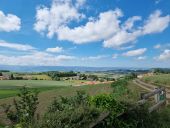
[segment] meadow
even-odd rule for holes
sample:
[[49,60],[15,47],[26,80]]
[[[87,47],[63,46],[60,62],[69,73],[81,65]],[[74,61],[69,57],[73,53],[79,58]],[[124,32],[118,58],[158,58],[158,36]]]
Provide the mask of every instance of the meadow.
[[75,81],[60,81],[44,80],[4,80],[0,81],[0,88],[6,88],[11,87],[9,88],[14,87],[20,87],[25,86],[34,88],[41,87],[49,87],[64,86],[70,86],[75,84]]
[[[39,103],[37,113],[41,113],[40,114],[44,113],[44,112],[49,104],[53,101],[54,98],[60,98],[60,96],[67,97],[75,95],[77,91],[78,91],[82,90],[86,92],[90,95],[102,94],[106,94],[113,93],[115,88],[111,87],[111,84],[96,84],[98,85],[93,85],[75,86],[66,86],[55,88],[44,88],[49,90],[42,90],[43,89],[41,88],[37,88],[41,90],[43,91],[40,92],[38,98],[39,96]],[[139,92],[141,92],[141,88],[140,88],[136,86],[131,82],[127,85],[127,87],[129,91],[128,95],[121,97],[120,96],[118,100],[122,100],[132,102],[137,101],[139,98]],[[9,104],[13,101],[13,97],[8,97],[10,98],[0,99],[0,105],[3,104]],[[17,93],[16,91],[15,94]],[[13,96],[15,96],[14,94]]]
[[[46,110],[47,107],[55,97],[58,98],[60,98],[60,96],[66,97],[75,95],[77,91],[78,91],[82,90],[86,92],[90,95],[102,94],[105,93],[107,94],[113,92],[113,90],[110,84],[99,84],[97,85],[88,85],[73,87],[75,86],[70,86],[51,88],[44,88],[44,90],[41,89],[43,88],[39,88],[37,89],[42,90],[39,94],[39,103],[37,112],[41,114],[42,113]],[[13,100],[14,97],[7,97],[9,98],[4,98],[0,99],[0,105],[5,104],[10,104],[14,101]],[[9,91],[11,90],[1,90],[2,94],[6,94],[7,96],[9,96],[11,92],[11,96],[16,96],[16,95],[19,91],[19,90],[12,92]],[[8,95],[7,94],[5,93],[8,93]]]
[[[32,81],[32,83],[33,84],[30,83],[29,87],[31,89],[38,89],[40,92],[38,96],[39,102],[38,107],[36,113],[40,114],[41,117],[45,112],[46,112],[48,107],[55,98],[58,99],[62,96],[63,97],[70,97],[75,95],[77,91],[83,90],[84,91],[91,96],[97,95],[100,94],[111,94],[116,93],[114,94],[118,94],[121,96],[114,95],[116,96],[115,99],[119,101],[124,101],[129,103],[133,103],[139,100],[139,92],[143,91],[142,90],[131,82],[131,81],[126,85],[124,87],[118,88],[116,89],[115,87],[111,86],[111,83],[100,84],[92,85],[73,86],[69,86],[70,81],[53,81],[56,82],[55,87],[54,84],[50,85],[44,83],[47,82],[42,80],[40,81]],[[0,91],[0,94],[3,95],[2,99],[0,99],[0,105],[7,104],[11,104],[13,103],[13,99],[16,98],[17,99],[16,95],[19,91],[19,88],[23,87],[21,86],[23,81],[24,82],[26,81],[24,80],[20,80],[14,82],[8,86],[6,83],[6,85],[1,83],[0,86],[3,90]],[[4,115],[0,115],[0,124],[6,124],[6,119],[2,116]],[[71,81],[71,84],[76,84],[81,82],[83,81]],[[21,85],[19,86],[17,86],[17,82],[19,82],[21,83]],[[10,81],[3,81],[3,83],[7,82],[8,83]],[[27,80],[27,85],[29,81],[30,82],[30,80]],[[40,83],[38,82],[43,83],[40,85],[37,83]],[[13,81],[12,79],[10,82]],[[43,86],[40,86],[42,85],[43,84]]]
[[170,74],[157,74],[159,75],[147,76],[146,76],[141,79],[145,82],[157,85],[158,86],[166,86],[170,87]]
[[3,80],[1,81],[0,82],[0,99],[9,97],[14,96],[18,93],[19,89],[23,87],[24,86],[25,86],[31,89],[36,89],[41,92],[44,91],[45,91],[58,88],[69,86],[73,86],[77,85],[83,81],[61,81],[39,80]]

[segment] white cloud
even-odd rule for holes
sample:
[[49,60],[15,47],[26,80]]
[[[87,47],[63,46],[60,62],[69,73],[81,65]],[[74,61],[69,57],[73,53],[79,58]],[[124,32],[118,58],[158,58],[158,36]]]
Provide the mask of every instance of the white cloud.
[[58,34],[58,39],[61,40],[68,40],[73,42],[74,43],[80,44],[93,42],[100,41],[104,41],[102,46],[109,48],[119,48],[120,50],[120,47],[130,45],[136,41],[138,37],[143,36],[147,34],[157,33],[161,32],[167,28],[169,24],[170,20],[170,16],[169,15],[165,16],[161,16],[161,12],[158,10],[153,13],[149,17],[145,22],[143,26],[141,26],[134,28],[134,23],[137,21],[141,20],[141,16],[135,16],[131,17],[121,25],[121,23],[119,19],[123,15],[121,10],[119,9],[114,10],[116,11],[110,11],[102,13],[100,13],[99,17],[97,20],[93,18],[93,19],[88,22],[83,26],[76,27],[72,29],[66,26],[59,29]]
[[156,10],[153,14],[150,15],[148,19],[145,23],[145,24],[143,28],[143,34],[146,34],[157,33],[161,32],[167,28],[170,22],[170,15],[164,16],[161,17],[162,12],[160,10]]
[[167,61],[165,60],[170,60],[170,50],[168,49],[167,49],[163,51],[164,52],[160,54],[156,59],[162,61],[162,60]]
[[96,56],[92,56],[81,58],[81,60],[85,61],[90,60],[95,61],[93,60],[98,60],[103,59],[108,57],[108,55],[100,55]]
[[63,48],[61,47],[56,47],[54,48],[47,48],[46,51],[49,52],[55,53],[59,53],[63,51]]
[[[76,44],[80,44],[91,43],[99,41],[103,41],[103,46],[109,48],[115,48],[119,49],[122,47],[128,47],[128,45],[132,45],[140,36],[142,36],[155,33],[159,33],[165,30],[169,26],[170,20],[170,15],[162,16],[162,12],[159,10],[157,10],[151,14],[146,20],[142,20],[142,16],[133,16],[128,18],[125,22],[121,22],[120,17],[122,17],[123,13],[120,9],[110,10],[105,12],[101,12],[97,17],[88,17],[87,23],[74,27],[70,27],[70,22],[75,21],[77,22],[85,16],[85,15],[80,12],[80,6],[85,4],[85,0],[77,0],[74,3],[73,0],[54,0],[50,8],[44,6],[37,8],[36,21],[34,25],[34,29],[38,32],[43,33],[47,32],[47,36],[50,37],[56,36],[60,40],[66,40],[72,42]],[[141,23],[140,24],[136,24],[137,21]],[[79,6],[76,6],[77,3]]]
[[137,60],[145,60],[146,58],[146,56],[141,56],[137,57]]
[[122,28],[126,30],[132,30],[134,26],[134,23],[137,21],[139,21],[143,19],[139,16],[132,16],[134,17],[130,17],[127,21],[126,20]]
[[100,13],[99,17],[92,21],[91,20],[88,22],[83,26],[76,27],[72,29],[68,27],[63,27],[59,29],[58,34],[58,39],[61,40],[66,40],[71,41],[77,44],[80,44],[93,42],[103,40],[108,38],[114,34],[120,29],[119,26],[119,22],[121,22],[117,19],[122,16],[122,13],[120,9],[116,9],[115,11],[110,11],[102,13]]
[[147,50],[146,48],[142,48],[140,49],[132,50],[122,54],[124,56],[129,56],[130,57],[135,56],[139,56],[145,53]]
[[122,46],[130,44],[135,41],[138,36],[140,35],[140,31],[136,31],[132,33],[127,32],[127,31],[122,30],[118,32],[115,34],[115,35],[108,39],[104,41],[104,47],[111,48],[120,48]]
[[1,40],[0,41],[0,47],[8,48],[20,51],[29,51],[37,49],[29,45],[25,44],[11,43]]
[[[115,34],[110,38],[104,41],[104,47],[113,48],[118,48],[124,46],[122,45],[127,45],[133,43],[138,37],[143,36],[148,34],[159,33],[166,29],[169,25],[170,21],[170,17],[169,15],[165,16],[161,16],[162,12],[158,10],[149,16],[149,17],[145,22],[143,26],[138,27],[135,29],[133,28],[134,24],[135,21],[140,20],[142,19],[138,16],[133,17],[128,19],[123,26],[122,29]],[[128,31],[126,30],[129,29]]]
[[[78,21],[82,18],[86,16],[78,12],[78,9],[72,4],[72,0],[53,0],[52,4],[50,8],[43,6],[37,8],[36,21],[36,23],[34,25],[34,29],[38,32],[43,33],[47,31],[48,34],[46,35],[49,37],[53,37],[54,34],[58,32],[58,30],[60,27],[65,25],[71,21],[76,20],[74,21]],[[79,0],[79,4],[81,4],[81,1]]]
[[0,9],[0,31],[10,32],[11,31],[16,31],[20,30],[21,26],[21,22],[20,18],[15,15],[11,14],[9,14],[5,15]]
[[26,65],[31,66],[29,65],[40,66],[55,66],[60,64],[61,62],[66,61],[72,60],[76,58],[73,56],[60,55],[56,56],[43,52],[35,52],[33,53],[32,53],[28,55],[16,56],[12,56],[0,55],[0,64],[7,65]]
[[113,54],[112,57],[113,59],[117,59],[118,55],[119,54]]

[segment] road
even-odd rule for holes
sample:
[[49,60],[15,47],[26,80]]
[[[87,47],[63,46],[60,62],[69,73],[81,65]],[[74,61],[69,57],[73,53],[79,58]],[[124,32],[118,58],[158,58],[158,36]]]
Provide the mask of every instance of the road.
[[[151,92],[156,88],[158,88],[158,86],[154,86],[156,85],[146,83],[138,79],[134,80],[133,79],[133,83],[146,90]],[[169,101],[170,99],[170,89],[169,88],[167,89],[166,87],[166,96]]]

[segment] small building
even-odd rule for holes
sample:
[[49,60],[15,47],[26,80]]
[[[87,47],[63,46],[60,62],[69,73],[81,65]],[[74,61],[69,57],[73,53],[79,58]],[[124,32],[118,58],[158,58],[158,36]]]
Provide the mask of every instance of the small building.
[[2,76],[0,76],[0,80],[4,80],[4,77]]
[[2,74],[4,75],[0,76],[0,80],[10,80],[11,79],[10,75],[6,74]]

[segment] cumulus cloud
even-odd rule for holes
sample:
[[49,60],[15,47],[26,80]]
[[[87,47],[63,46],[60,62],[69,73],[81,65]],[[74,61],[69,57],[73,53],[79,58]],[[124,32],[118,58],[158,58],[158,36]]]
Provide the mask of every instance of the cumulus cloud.
[[163,51],[164,52],[160,54],[156,59],[162,61],[162,60],[165,61],[170,59],[170,50],[168,49],[167,49]]
[[[135,39],[136,41],[138,37],[143,36],[148,34],[159,33],[163,31],[169,26],[170,20],[170,15],[165,16],[161,16],[162,12],[160,10],[156,10],[155,12],[151,14],[147,20],[145,22],[143,26],[140,26],[135,29],[133,28],[135,20],[136,21],[141,20],[141,18],[137,16],[135,17],[133,17],[127,20],[120,31],[119,31],[115,34],[109,39],[106,39],[104,42],[104,47],[113,48],[118,48],[124,45],[128,45],[129,44],[134,43]],[[129,29],[128,31],[126,30]]]
[[116,9],[115,11],[109,11],[102,13],[100,13],[99,17],[94,20],[88,22],[83,26],[76,27],[72,29],[66,26],[59,29],[58,34],[58,39],[61,40],[66,40],[71,41],[77,44],[80,44],[92,42],[103,40],[108,38],[119,31],[119,22],[121,22],[117,19],[122,16],[122,13],[120,9]]
[[147,50],[146,48],[143,48],[139,49],[133,50],[123,53],[123,56],[127,56],[130,57],[143,55]]
[[31,46],[32,45],[25,44],[11,43],[7,42],[3,40],[0,40],[0,47],[8,48],[21,51],[31,51],[37,49]]
[[20,30],[21,26],[21,19],[15,15],[11,14],[9,14],[5,15],[0,9],[0,31],[1,31],[7,32],[16,31]]
[[23,65],[28,66],[32,65],[37,66],[55,66],[60,64],[61,62],[66,61],[72,60],[76,58],[74,56],[60,55],[56,56],[43,52],[34,52],[28,55],[16,56],[12,56],[0,55],[0,64],[7,65]]
[[118,32],[115,34],[115,35],[108,39],[104,41],[104,47],[111,48],[120,48],[121,46],[128,45],[135,42],[132,41],[135,41],[138,36],[139,36],[141,32],[139,31],[137,31],[130,33],[126,31],[122,30]]
[[[47,36],[49,37],[53,37],[54,34],[58,32],[58,29],[62,26],[63,26],[71,21],[78,21],[82,18],[86,16],[85,15],[78,12],[78,9],[73,5],[71,0],[53,0],[52,4],[50,8],[43,6],[41,6],[37,8],[36,19],[36,23],[34,25],[34,29],[38,32],[43,33],[47,31],[48,32]],[[84,1],[80,0],[78,2],[79,6],[81,4],[83,4],[83,2]]]
[[54,48],[47,48],[46,51],[49,52],[55,53],[59,53],[63,51],[63,48],[61,47],[56,47]]
[[130,17],[127,21],[124,22],[126,23],[124,23],[122,28],[126,30],[130,30],[131,31],[134,26],[134,23],[137,21],[139,21],[143,19],[139,16],[132,16],[134,17]]
[[150,15],[148,19],[145,23],[143,29],[143,34],[146,34],[157,33],[161,32],[167,28],[170,22],[170,15],[165,16],[161,16],[162,12],[160,10],[156,10],[153,14]]
[[[110,10],[105,12],[101,12],[97,17],[89,17],[86,23],[79,26],[71,27],[70,28],[70,24],[73,20],[77,22],[86,16],[80,12],[80,6],[85,4],[85,0],[76,0],[76,2],[72,0],[53,0],[51,7],[42,6],[38,8],[37,7],[36,22],[34,25],[34,29],[38,32],[43,33],[47,33],[47,36],[50,37],[56,36],[60,40],[66,40],[77,44],[94,43],[92,42],[102,41],[104,47],[109,48],[115,48],[119,49],[122,47],[127,47],[135,42],[140,36],[144,36],[150,34],[163,32],[169,25],[170,21],[170,15],[162,16],[162,12],[159,10],[154,11],[147,19],[143,20],[141,16],[133,16],[129,18],[123,22],[119,19],[124,16],[122,10],[118,8],[114,10]],[[136,24],[136,22],[140,22],[140,24]],[[79,6],[75,6],[78,4]]]

